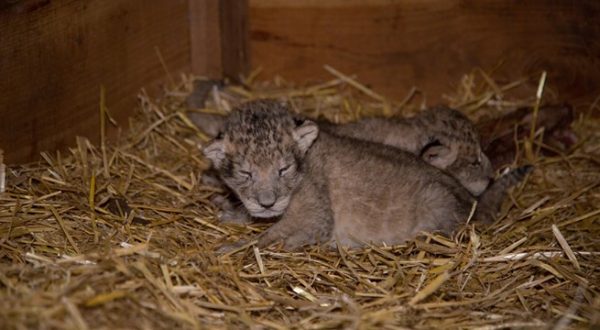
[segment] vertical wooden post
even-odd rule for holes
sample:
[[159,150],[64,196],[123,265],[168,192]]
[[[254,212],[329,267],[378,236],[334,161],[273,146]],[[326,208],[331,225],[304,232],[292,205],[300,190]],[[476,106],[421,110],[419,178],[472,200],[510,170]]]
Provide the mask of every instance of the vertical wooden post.
[[221,41],[221,56],[223,76],[233,81],[237,81],[241,75],[246,74],[249,68],[249,60],[248,41],[249,37],[248,26],[248,0],[221,0],[220,15]]
[[191,59],[192,70],[195,74],[207,76],[211,78],[228,78],[236,82],[240,75],[246,73],[248,69],[248,4],[248,0],[189,0]]
[[192,73],[199,75],[203,75],[214,78],[218,78],[222,76],[221,47],[221,34],[220,29],[219,0],[189,0],[190,39],[191,61]]

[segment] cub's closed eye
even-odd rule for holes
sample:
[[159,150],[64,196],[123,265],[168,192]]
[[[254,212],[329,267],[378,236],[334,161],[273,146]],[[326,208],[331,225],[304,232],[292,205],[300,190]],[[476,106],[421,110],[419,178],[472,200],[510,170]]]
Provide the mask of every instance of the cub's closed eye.
[[239,170],[241,171],[238,171],[239,174],[247,178],[251,178],[252,177],[252,173],[249,171]]
[[291,169],[292,165],[287,165],[279,169],[279,176],[283,176],[284,175]]

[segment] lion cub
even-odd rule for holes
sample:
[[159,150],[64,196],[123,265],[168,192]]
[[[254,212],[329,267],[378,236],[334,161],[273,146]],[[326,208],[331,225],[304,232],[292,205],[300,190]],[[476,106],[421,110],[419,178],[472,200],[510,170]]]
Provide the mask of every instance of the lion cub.
[[[211,160],[214,168],[223,181],[239,198],[253,218],[274,218],[279,220],[258,237],[258,246],[264,246],[282,240],[286,249],[293,249],[309,244],[329,242],[350,246],[359,246],[367,242],[393,244],[400,243],[412,238],[421,231],[438,231],[448,234],[467,218],[475,198],[455,178],[432,166],[410,153],[380,144],[349,138],[321,131],[316,123],[306,119],[294,117],[284,104],[271,100],[259,100],[242,104],[227,117],[221,132],[204,150],[205,156]],[[496,207],[495,194],[503,188],[498,184],[489,188],[491,197],[490,207]],[[485,200],[487,192],[480,198]]]
[[488,186],[494,175],[490,161],[482,151],[479,135],[475,126],[467,117],[457,110],[441,106],[426,110],[411,118],[367,118],[348,124],[336,125],[323,123],[319,126],[331,133],[384,144],[398,148],[418,155],[431,165],[444,170],[454,177],[475,196],[479,196]]

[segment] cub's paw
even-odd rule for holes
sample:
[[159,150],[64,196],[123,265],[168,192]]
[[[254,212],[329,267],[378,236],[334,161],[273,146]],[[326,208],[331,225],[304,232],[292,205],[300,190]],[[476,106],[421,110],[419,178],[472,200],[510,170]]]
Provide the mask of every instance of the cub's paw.
[[244,225],[251,224],[252,220],[245,210],[241,209],[222,209],[218,214],[218,218],[221,223],[231,224]]
[[233,224],[244,225],[252,223],[252,219],[246,210],[240,202],[236,202],[231,196],[215,195],[210,201],[221,210],[218,212],[217,216],[220,222],[225,223]]
[[242,240],[234,243],[229,243],[221,245],[215,252],[219,255],[223,255],[240,249],[249,243],[247,242],[249,241]]

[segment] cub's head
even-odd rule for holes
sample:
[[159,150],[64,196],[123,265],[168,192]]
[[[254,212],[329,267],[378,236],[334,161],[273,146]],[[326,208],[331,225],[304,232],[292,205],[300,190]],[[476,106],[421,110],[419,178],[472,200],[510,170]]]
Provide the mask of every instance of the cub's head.
[[318,135],[318,127],[314,122],[294,117],[288,110],[286,105],[274,100],[259,100],[248,102],[237,107],[224,121],[219,134],[204,149],[205,156],[211,160],[214,168],[218,171],[223,181],[235,192],[253,217],[267,218],[279,216],[286,210],[295,189],[303,178],[303,163],[305,155]]
[[475,196],[481,195],[487,188],[493,179],[494,175],[493,168],[488,158],[482,151],[478,143],[472,145],[455,143],[448,146],[439,144],[427,146],[422,153],[422,158],[432,165],[444,170],[455,178],[468,190]]
[[493,178],[493,168],[488,158],[482,151],[478,129],[470,119],[459,111],[445,106],[438,106],[428,110],[421,115],[422,121],[432,132],[434,139],[421,150],[421,155],[426,162],[445,171],[454,177],[468,190],[475,196],[481,195],[487,188]]

